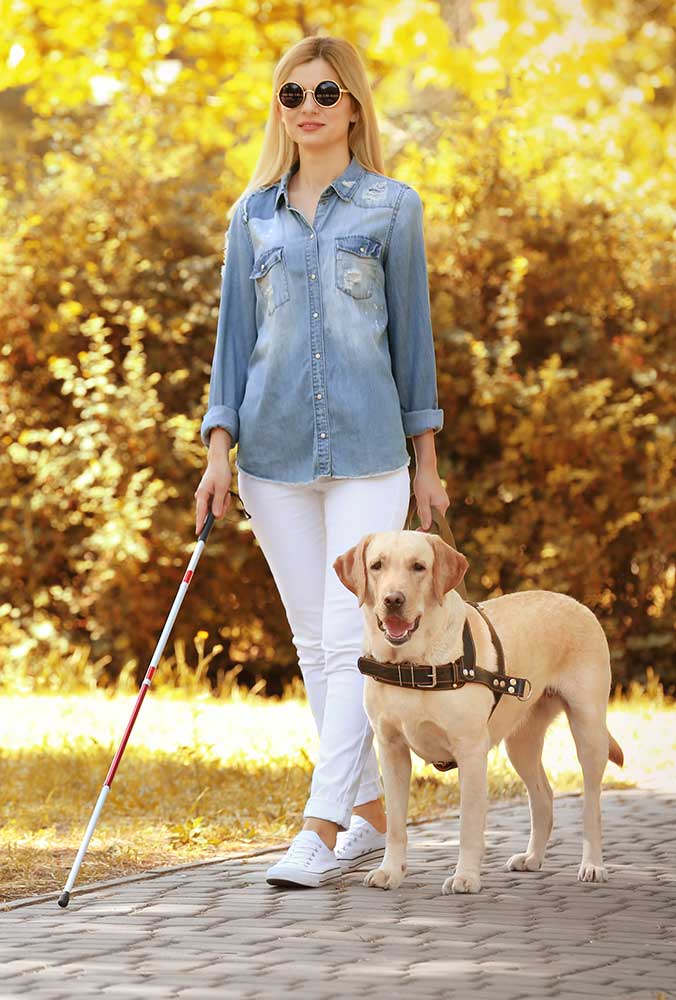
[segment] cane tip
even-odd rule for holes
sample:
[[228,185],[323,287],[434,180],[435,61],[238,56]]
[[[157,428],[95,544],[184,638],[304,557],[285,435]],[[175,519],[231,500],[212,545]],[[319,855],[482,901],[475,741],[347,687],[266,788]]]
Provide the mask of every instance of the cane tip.
[[68,891],[64,891],[58,900],[58,905],[63,908],[66,908],[68,905],[70,897],[70,893]]

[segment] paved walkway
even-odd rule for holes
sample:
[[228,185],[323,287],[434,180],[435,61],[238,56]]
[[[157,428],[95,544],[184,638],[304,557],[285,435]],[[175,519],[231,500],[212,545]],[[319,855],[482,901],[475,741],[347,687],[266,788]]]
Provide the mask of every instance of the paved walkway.
[[358,997],[367,1000],[454,998],[478,1000],[557,997],[651,1000],[676,998],[676,793],[635,790],[603,793],[604,839],[610,882],[584,885],[575,880],[581,851],[581,799],[564,795],[555,801],[555,830],[543,871],[536,873],[505,872],[501,867],[508,856],[525,848],[529,823],[527,803],[490,806],[482,893],[472,896],[441,896],[441,883],[454,867],[458,843],[458,816],[410,827],[409,874],[398,890],[387,892],[362,886],[363,873],[351,873],[340,883],[313,890],[281,890],[265,884],[264,871],[279,852],[170,870],[162,874],[108,884],[91,892],[74,891],[68,910],[57,908],[56,897],[0,911],[0,997],[4,1000],[71,1000],[75,998],[161,998],[165,1000],[271,1000],[297,993],[305,1000]]

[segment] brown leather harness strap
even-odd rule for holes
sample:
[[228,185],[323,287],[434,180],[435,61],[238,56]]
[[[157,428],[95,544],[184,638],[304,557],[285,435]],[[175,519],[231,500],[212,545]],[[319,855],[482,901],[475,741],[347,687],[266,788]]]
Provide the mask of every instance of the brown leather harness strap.
[[[475,602],[467,601],[465,602],[475,608],[487,625],[494,646],[496,650],[497,660],[496,674],[492,675],[491,683],[494,690],[495,697],[495,701],[490,714],[494,711],[506,687],[505,682],[501,679],[505,677],[505,661],[504,650],[499,636],[492,623],[479,603]],[[507,687],[507,693],[515,693],[510,689],[516,681],[521,681],[522,687],[525,679],[509,678],[510,683]],[[496,679],[498,679],[498,685],[494,684]]]
[[[438,533],[443,540],[453,548],[457,550],[457,546],[452,532],[445,515],[437,506],[431,505],[431,516]],[[409,500],[409,507],[405,524],[405,530],[413,530],[412,526],[417,507],[417,501],[414,493],[411,493]],[[466,602],[467,600],[467,592],[465,580],[463,578],[457,585],[455,589]]]
[[530,683],[527,678],[512,677],[505,674],[505,661],[503,647],[494,628],[481,609],[471,602],[465,602],[473,605],[487,622],[497,653],[497,671],[491,671],[476,665],[476,650],[469,622],[466,617],[463,628],[464,654],[452,662],[439,665],[413,664],[405,661],[400,663],[384,662],[362,655],[357,659],[360,672],[382,682],[405,688],[436,690],[458,689],[468,683],[480,683],[492,689],[495,699],[491,715],[503,694],[513,695],[522,700],[528,700]]
[[[402,663],[383,663],[365,656],[358,657],[358,667],[361,672],[382,682],[417,689],[439,690],[456,689],[470,682],[486,684],[494,693],[494,703],[489,714],[489,720],[503,694],[513,695],[521,701],[528,701],[532,690],[530,682],[527,678],[512,677],[507,675],[503,646],[492,623],[479,604],[468,600],[464,578],[458,584],[455,589],[465,602],[475,608],[486,623],[497,655],[497,670],[492,672],[476,665],[476,651],[469,622],[466,617],[463,627],[463,656],[450,663],[436,666]],[[456,550],[456,544],[445,515],[440,508],[431,505],[432,519],[439,534],[445,542]],[[405,528],[411,531],[417,504],[415,495],[411,493]],[[438,770],[448,770],[457,766],[455,760],[433,763]]]
[[[502,643],[492,623],[478,603],[465,601],[476,609],[486,623],[497,655],[497,670],[493,672],[476,665],[476,650],[469,622],[466,617],[463,627],[463,655],[455,660],[441,665],[382,662],[366,656],[360,656],[357,661],[360,672],[384,683],[406,688],[429,690],[446,690],[461,688],[467,683],[480,683],[490,688],[494,695],[494,703],[489,714],[489,720],[503,694],[512,695],[525,702],[530,697],[531,687],[529,679],[510,676],[505,673],[505,658]],[[438,770],[448,770],[457,766],[455,761],[433,763]]]

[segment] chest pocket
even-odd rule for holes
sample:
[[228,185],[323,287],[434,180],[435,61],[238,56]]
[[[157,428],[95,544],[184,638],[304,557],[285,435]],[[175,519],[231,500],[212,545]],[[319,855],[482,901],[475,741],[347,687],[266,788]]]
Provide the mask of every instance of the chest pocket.
[[335,279],[336,287],[353,298],[362,299],[371,297],[384,276],[382,265],[380,261],[382,246],[379,241],[370,237],[355,235],[335,237]]
[[257,292],[264,304],[268,315],[273,313],[280,306],[287,302],[290,297],[286,262],[284,256],[284,248],[280,246],[267,249],[262,252],[255,261],[249,277],[256,281]]

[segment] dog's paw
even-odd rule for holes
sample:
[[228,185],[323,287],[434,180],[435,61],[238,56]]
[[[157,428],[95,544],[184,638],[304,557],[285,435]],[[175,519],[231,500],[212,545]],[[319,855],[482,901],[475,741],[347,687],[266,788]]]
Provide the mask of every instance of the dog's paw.
[[524,871],[536,871],[541,869],[542,865],[542,858],[538,858],[536,855],[526,852],[516,854],[510,857],[505,865],[505,870]]
[[364,879],[364,885],[371,887],[377,887],[385,890],[398,888],[402,881],[406,871],[406,867],[402,865],[402,870],[396,872],[382,867],[368,872]]
[[471,873],[457,873],[444,881],[442,888],[442,894],[461,893],[478,893],[481,889],[481,881],[479,875]]
[[607,869],[603,866],[599,866],[583,861],[580,866],[578,873],[578,880],[585,882],[604,882],[608,881],[608,876]]

